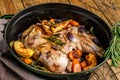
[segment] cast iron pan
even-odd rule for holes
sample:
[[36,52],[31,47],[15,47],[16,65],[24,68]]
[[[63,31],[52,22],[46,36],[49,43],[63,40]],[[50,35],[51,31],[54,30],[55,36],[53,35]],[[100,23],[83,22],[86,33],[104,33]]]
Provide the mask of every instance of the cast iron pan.
[[38,22],[38,17],[40,20],[53,18],[60,19],[64,19],[64,18],[68,19],[72,19],[78,21],[80,23],[88,26],[88,28],[93,27],[93,31],[96,36],[100,41],[104,48],[105,50],[108,47],[110,39],[110,30],[109,28],[103,20],[94,14],[82,8],[75,6],[67,4],[59,3],[45,3],[47,4],[42,4],[30,7],[26,9],[25,9],[18,13],[10,20],[5,29],[4,36],[6,42],[9,50],[12,56],[13,55],[15,57],[18,62],[28,69],[37,74],[48,77],[59,78],[66,78],[70,77],[69,79],[74,77],[78,77],[82,79],[84,77],[92,72],[97,68],[103,64],[108,59],[101,58],[98,60],[99,64],[95,67],[86,71],[84,71],[76,73],[60,74],[44,72],[34,68],[28,65],[27,65],[20,60],[17,56],[15,52],[11,49],[9,44],[11,40],[12,41],[17,39],[18,35],[19,34],[29,27],[29,26]]

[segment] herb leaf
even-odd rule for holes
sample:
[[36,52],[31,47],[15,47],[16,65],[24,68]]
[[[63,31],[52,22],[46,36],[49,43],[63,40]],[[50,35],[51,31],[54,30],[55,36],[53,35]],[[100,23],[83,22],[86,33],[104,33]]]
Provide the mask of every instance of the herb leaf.
[[47,72],[51,72],[45,67],[43,67],[39,65],[33,65],[34,68]]
[[59,38],[58,40],[57,36],[52,36],[48,37],[46,38],[46,37],[44,38],[50,41],[53,42],[58,45],[62,46],[66,43],[63,43]]
[[111,40],[112,39],[108,48],[104,54],[104,57],[107,58],[109,56],[111,58],[112,62],[112,66],[118,67],[120,63],[120,23],[116,24],[111,28],[111,34],[112,32],[111,38],[112,36]]

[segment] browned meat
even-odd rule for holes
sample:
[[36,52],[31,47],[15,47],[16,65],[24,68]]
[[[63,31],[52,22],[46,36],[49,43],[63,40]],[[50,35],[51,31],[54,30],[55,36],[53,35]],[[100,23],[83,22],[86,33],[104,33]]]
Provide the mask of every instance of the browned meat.
[[[67,54],[73,50],[77,50],[77,49],[82,51],[83,52],[89,53],[93,53],[101,57],[102,57],[102,55],[103,49],[97,45],[91,40],[97,37],[94,36],[86,33],[80,33],[78,29],[79,27],[72,26],[72,24],[70,24],[71,20],[66,21],[59,24],[53,25],[56,27],[51,26],[51,28],[48,24],[49,22],[44,20],[40,26],[34,25],[29,28],[25,31],[23,32],[21,41],[22,41],[25,47],[28,47],[35,51],[32,57],[36,60],[38,59],[38,61],[48,69],[53,72],[57,73],[61,73],[66,72],[66,68],[68,72],[71,72],[71,67],[72,63],[69,59],[67,55]],[[59,44],[61,41],[66,44],[61,46],[56,44],[54,39],[51,41],[46,38],[49,37],[54,36],[52,35],[57,35],[58,40],[56,40]],[[69,23],[71,26],[68,28]]]
[[72,35],[72,39],[71,40],[76,46],[76,48],[80,49],[82,52],[93,53],[101,57],[103,56],[103,48],[100,47],[94,43],[92,39],[95,39],[96,37],[90,34],[84,33],[82,33],[78,32],[78,28],[77,27],[73,28],[75,27],[71,27],[70,29],[69,27],[69,31]]
[[[31,26],[30,29],[31,31],[30,32],[29,31],[29,27],[27,31],[26,29],[25,33],[24,31],[22,36],[26,36],[24,35],[27,33],[26,37],[25,38],[23,41],[23,42],[25,46],[25,47],[36,48],[40,46],[40,45],[45,43],[48,41],[42,37],[42,32],[40,28],[36,25],[33,25],[32,28],[32,30],[31,30]],[[28,34],[27,32],[29,32]]]
[[103,49],[97,45],[92,41],[91,36],[90,38],[83,35],[80,35],[79,38],[79,43],[81,44],[82,50],[83,52],[92,53],[93,53],[99,56],[100,57],[104,56],[103,55]]
[[54,50],[55,49],[51,49],[48,53],[45,53],[41,54],[40,58],[39,59],[40,62],[51,71],[57,73],[61,73],[65,72],[68,62],[68,58],[67,55],[62,53],[62,52]]

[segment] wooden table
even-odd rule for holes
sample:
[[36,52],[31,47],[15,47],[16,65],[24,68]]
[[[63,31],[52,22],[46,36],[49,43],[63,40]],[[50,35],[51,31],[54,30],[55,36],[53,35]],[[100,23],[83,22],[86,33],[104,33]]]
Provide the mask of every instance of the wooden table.
[[[110,27],[116,23],[120,22],[120,0],[0,0],[0,17],[1,15],[10,14],[15,14],[20,11],[23,10],[23,9],[33,5],[44,3],[57,2],[70,4],[78,6],[88,10],[92,12],[102,18]],[[90,80],[120,80],[120,65],[118,68],[112,67],[110,65],[110,60],[107,61],[107,62],[94,72],[91,76]]]

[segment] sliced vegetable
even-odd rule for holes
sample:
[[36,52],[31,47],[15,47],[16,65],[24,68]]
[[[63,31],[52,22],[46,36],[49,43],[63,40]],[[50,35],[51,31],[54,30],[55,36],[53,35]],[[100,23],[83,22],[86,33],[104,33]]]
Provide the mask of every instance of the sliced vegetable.
[[27,64],[32,64],[33,60],[30,58],[21,58],[22,61]]
[[86,61],[89,68],[95,67],[97,64],[97,60],[96,56],[92,53],[88,53],[90,54],[86,55]]
[[51,27],[52,32],[55,33],[63,29],[64,28],[66,28],[68,24],[69,24],[71,20],[67,20],[67,21],[62,22],[55,25]]
[[48,24],[51,26],[55,25],[55,19],[51,18],[53,19],[50,19]]
[[75,42],[77,41],[73,34],[70,32],[68,32],[67,36],[70,41]]
[[46,20],[43,20],[41,24],[42,24],[42,28],[44,31],[46,35],[51,35],[52,33],[50,29],[50,26],[47,24],[50,23]]
[[31,57],[33,55],[34,51],[29,48],[24,48],[24,47],[23,43],[19,41],[15,41],[14,44],[14,48],[17,54],[21,56],[22,57]]
[[79,23],[73,20],[71,20],[70,23],[71,25],[76,26],[80,26]]
[[79,50],[76,50],[69,52],[68,55],[71,60],[79,58],[82,56],[82,52]]
[[87,65],[86,61],[84,61],[79,64],[81,64],[81,68],[83,68],[87,66]]
[[81,70],[80,61],[77,59],[73,59],[72,66],[72,71],[75,72],[80,72]]
[[90,67],[87,66],[83,67],[83,69],[84,71],[90,69],[88,68]]
[[51,35],[52,33],[48,27],[50,27],[46,25],[42,25],[42,27],[46,35]]
[[82,70],[88,70],[89,68],[86,61],[84,61],[80,63],[81,65]]

